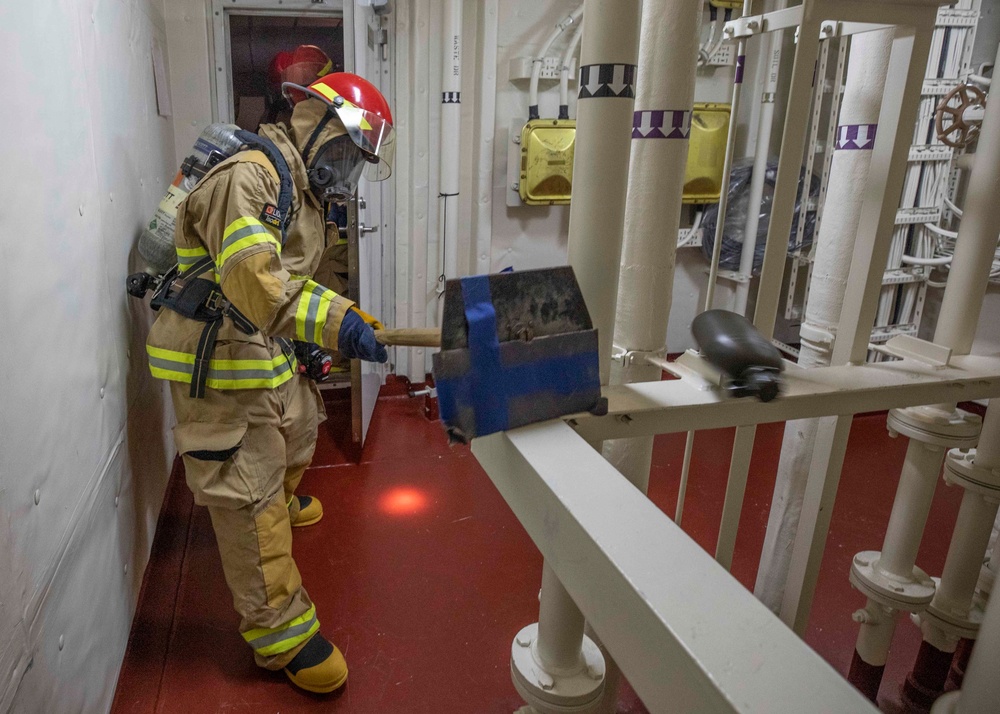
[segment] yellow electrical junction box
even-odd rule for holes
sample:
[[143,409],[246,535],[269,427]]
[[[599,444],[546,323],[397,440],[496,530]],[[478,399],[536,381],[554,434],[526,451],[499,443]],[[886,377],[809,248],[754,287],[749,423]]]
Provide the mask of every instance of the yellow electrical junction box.
[[731,109],[730,104],[714,103],[695,103],[693,109],[682,200],[684,204],[718,203],[722,188],[724,163]]
[[727,9],[732,9],[737,10],[742,8],[743,4],[742,0],[709,0],[710,5],[718,8]]
[[521,132],[521,158],[519,184],[520,199],[527,205],[569,204],[571,196],[573,164],[575,141],[575,120],[559,119],[535,119],[527,122]]

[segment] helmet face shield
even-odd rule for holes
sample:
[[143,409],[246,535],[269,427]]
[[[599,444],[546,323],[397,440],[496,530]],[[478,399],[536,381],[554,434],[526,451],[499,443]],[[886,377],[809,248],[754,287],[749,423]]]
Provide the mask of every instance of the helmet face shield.
[[345,128],[350,139],[365,155],[367,164],[364,171],[365,178],[371,181],[382,181],[391,175],[395,149],[395,133],[390,121],[375,113],[364,109],[350,102],[325,85],[318,83],[308,88],[287,82],[282,85],[286,96],[295,91],[303,92],[321,100],[333,110]]
[[345,201],[355,194],[359,180],[367,163],[365,154],[346,136],[340,136],[321,147],[307,170],[311,189],[318,199],[324,202],[333,201]]

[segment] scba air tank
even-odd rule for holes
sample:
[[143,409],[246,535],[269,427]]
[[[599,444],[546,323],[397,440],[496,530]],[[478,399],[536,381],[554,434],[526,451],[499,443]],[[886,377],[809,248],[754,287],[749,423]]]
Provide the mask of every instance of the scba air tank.
[[206,127],[194,144],[192,153],[187,157],[157,208],[151,220],[140,236],[138,250],[147,265],[146,273],[157,276],[169,271],[176,263],[174,236],[178,206],[211,168],[233,155],[240,149],[242,144],[235,134],[241,129],[233,124],[214,123]]

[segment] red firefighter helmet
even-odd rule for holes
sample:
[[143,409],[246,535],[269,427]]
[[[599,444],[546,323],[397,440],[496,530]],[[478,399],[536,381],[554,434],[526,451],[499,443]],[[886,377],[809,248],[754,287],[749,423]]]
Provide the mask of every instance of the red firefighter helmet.
[[372,84],[358,75],[341,72],[326,75],[306,86],[290,82],[283,82],[282,89],[285,96],[291,98],[291,93],[301,93],[321,100],[337,115],[352,140],[365,154],[368,161],[364,176],[369,180],[378,181],[388,178],[391,172],[395,146],[395,138],[390,107],[382,93]]
[[[269,65],[268,72],[268,84],[272,91],[277,95],[282,93],[284,83],[307,85],[331,71],[333,63],[323,50],[314,45],[301,45],[291,52],[283,51],[276,54]],[[284,94],[292,105],[305,98],[305,94],[294,90]]]

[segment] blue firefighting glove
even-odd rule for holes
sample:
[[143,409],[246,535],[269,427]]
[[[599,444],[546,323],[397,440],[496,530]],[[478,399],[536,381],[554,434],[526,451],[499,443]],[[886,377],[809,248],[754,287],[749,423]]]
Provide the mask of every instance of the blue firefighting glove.
[[357,311],[352,308],[348,310],[343,319],[338,335],[338,351],[345,357],[352,359],[360,359],[371,362],[385,363],[389,358],[385,347],[377,342],[373,328],[369,325]]

